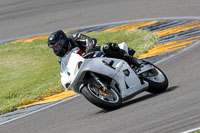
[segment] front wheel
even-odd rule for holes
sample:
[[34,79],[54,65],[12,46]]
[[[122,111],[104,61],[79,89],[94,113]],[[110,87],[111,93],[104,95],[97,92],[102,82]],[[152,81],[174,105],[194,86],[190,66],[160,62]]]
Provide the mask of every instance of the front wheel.
[[149,86],[147,90],[148,92],[156,94],[159,93],[161,93],[167,90],[168,84],[168,79],[166,75],[165,75],[163,71],[156,66],[152,64],[148,63],[153,66],[153,69],[147,72],[147,73],[144,79],[145,80],[149,83]]
[[122,103],[122,101],[121,97],[118,92],[114,89],[110,87],[109,86],[107,91],[103,91],[102,89],[97,87],[91,83],[89,83],[81,89],[83,90],[81,91],[85,98],[95,105],[101,108],[108,110],[113,110],[118,108],[121,107]]

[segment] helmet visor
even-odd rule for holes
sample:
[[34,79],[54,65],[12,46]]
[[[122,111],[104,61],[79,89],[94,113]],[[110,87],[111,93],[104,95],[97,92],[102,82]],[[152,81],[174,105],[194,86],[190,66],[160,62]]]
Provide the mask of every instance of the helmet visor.
[[52,47],[54,51],[60,51],[62,48],[62,44],[59,42],[58,42],[54,45],[52,46],[54,47]]

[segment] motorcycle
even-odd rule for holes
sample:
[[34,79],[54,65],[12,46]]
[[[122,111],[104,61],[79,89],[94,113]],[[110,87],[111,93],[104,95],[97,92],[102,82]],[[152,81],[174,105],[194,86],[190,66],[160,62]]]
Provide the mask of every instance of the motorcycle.
[[[124,101],[134,97],[136,95],[145,91],[155,94],[165,92],[168,86],[168,80],[166,76],[162,70],[156,66],[147,61],[141,60],[141,64],[142,64],[140,68],[136,69],[128,65],[126,61],[120,59],[110,58],[104,57],[100,51],[93,52],[86,58],[78,54],[79,48],[74,48],[62,58],[61,63],[61,83],[65,89],[72,90],[77,93],[82,95],[89,101],[95,105],[106,110],[113,110],[121,107]],[[124,50],[128,53],[128,47],[126,43],[122,43],[118,46]]]

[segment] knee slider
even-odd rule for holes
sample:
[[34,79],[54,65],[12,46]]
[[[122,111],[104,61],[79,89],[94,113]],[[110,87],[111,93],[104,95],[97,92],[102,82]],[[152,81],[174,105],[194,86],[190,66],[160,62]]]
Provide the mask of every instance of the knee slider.
[[110,44],[108,43],[107,43],[103,45],[103,49],[106,50],[108,50],[110,48]]
[[107,43],[105,43],[102,47],[101,45],[100,51],[105,54],[107,53],[107,52],[110,48],[109,44]]

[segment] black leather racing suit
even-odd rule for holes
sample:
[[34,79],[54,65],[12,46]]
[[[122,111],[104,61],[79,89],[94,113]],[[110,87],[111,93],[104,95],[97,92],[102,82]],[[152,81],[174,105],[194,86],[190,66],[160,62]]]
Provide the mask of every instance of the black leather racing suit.
[[92,38],[82,34],[74,34],[69,38],[72,45],[72,48],[77,47],[81,48],[80,49],[83,53],[87,53],[93,50],[95,47],[97,43],[97,40],[94,38]]

